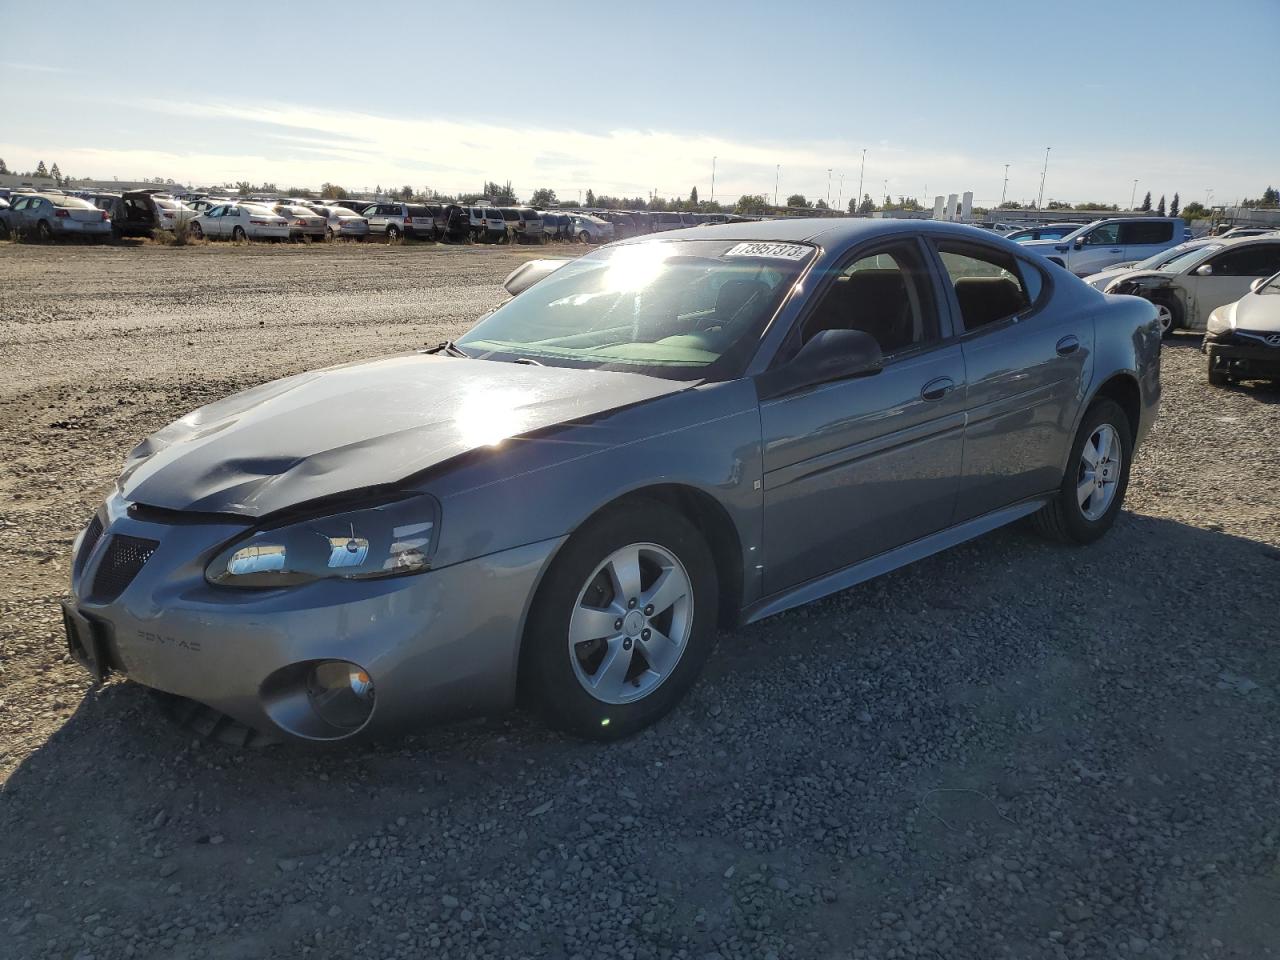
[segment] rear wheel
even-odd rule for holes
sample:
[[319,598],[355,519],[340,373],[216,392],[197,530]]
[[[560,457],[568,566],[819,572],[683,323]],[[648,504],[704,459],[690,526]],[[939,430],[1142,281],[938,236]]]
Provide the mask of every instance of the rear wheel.
[[1127,486],[1132,450],[1132,439],[1127,415],[1114,401],[1104,398],[1096,401],[1086,413],[1073,444],[1062,484],[1052,500],[1035,515],[1039,531],[1052,539],[1083,544],[1097,540],[1111,528],[1121,507]]
[[247,234],[244,228],[237,225],[233,230],[232,237],[233,241],[240,242],[248,241]]
[[401,230],[394,225],[389,225],[386,229],[386,237],[389,242],[393,242],[400,239],[401,235]]
[[38,222],[36,231],[37,239],[43,242],[50,242],[53,238],[52,229],[46,221],[42,220]]
[[633,734],[668,713],[694,683],[714,645],[719,587],[710,550],[698,530],[680,515],[658,502],[643,501],[605,512],[579,530],[563,548],[539,590],[526,632],[522,654],[522,690],[554,725],[591,739],[610,740]]
[[584,244],[590,244],[590,237],[587,231],[581,231],[578,235],[578,240]]
[[1157,310],[1157,317],[1162,337],[1166,338],[1171,336],[1175,330],[1183,325],[1183,312],[1181,303],[1174,297],[1164,294],[1156,294],[1151,297],[1151,301]]
[[335,237],[332,227],[326,227],[326,234],[325,239],[332,241]]

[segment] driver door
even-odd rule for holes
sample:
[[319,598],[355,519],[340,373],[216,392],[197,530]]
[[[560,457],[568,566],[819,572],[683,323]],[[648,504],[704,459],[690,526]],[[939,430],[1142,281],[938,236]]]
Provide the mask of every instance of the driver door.
[[951,523],[961,470],[965,398],[965,367],[960,345],[946,336],[937,287],[919,242],[906,239],[857,252],[827,277],[778,358],[789,358],[805,341],[826,329],[858,329],[875,336],[885,357],[878,373],[825,383],[761,401],[764,472],[764,590],[773,594],[941,530]]
[[1080,237],[1081,248],[1071,251],[1069,261],[1071,271],[1078,276],[1085,276],[1102,271],[1109,266],[1125,259],[1124,250],[1120,243],[1120,223],[1104,223]]

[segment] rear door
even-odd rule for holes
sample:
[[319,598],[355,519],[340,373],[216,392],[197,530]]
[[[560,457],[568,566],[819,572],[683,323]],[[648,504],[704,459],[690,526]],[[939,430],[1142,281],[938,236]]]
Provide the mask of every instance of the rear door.
[[1199,269],[1208,266],[1212,272],[1205,277],[1193,271],[1181,279],[1187,290],[1188,313],[1187,322],[1192,329],[1203,329],[1212,310],[1241,298],[1247,293],[1253,280],[1280,272],[1280,242],[1264,242],[1252,241],[1243,245],[1228,247],[1206,261]]
[[949,300],[960,336],[967,379],[967,393],[963,475],[959,487],[954,521],[962,522],[1057,488],[1061,481],[1089,356],[1093,348],[1093,316],[1069,313],[1051,308],[1051,279],[1030,260],[975,241],[938,238],[933,243],[942,271],[949,283]]
[[941,530],[951,522],[962,459],[965,373],[961,346],[948,333],[938,302],[941,290],[928,268],[928,256],[916,240],[905,240],[864,247],[849,255],[822,283],[778,359],[784,360],[810,338],[827,329],[859,329],[875,337],[884,352],[884,368],[876,374],[822,384],[788,395],[761,400],[760,409],[764,449],[764,503],[765,591],[773,594]]
[[1175,237],[1173,220],[1156,220],[1146,221],[1137,220],[1120,223],[1120,244],[1123,249],[1123,260],[1142,261],[1181,241],[1181,236]]

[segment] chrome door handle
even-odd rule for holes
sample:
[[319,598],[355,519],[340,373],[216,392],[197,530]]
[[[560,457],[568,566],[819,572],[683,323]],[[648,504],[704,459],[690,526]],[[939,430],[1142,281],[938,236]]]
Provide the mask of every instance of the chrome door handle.
[[1077,351],[1080,347],[1080,343],[1077,337],[1073,335],[1069,335],[1060,339],[1056,345],[1056,351],[1059,356],[1067,356]]
[[1114,253],[1121,253],[1123,249],[1116,247],[1118,248],[1110,248],[1109,252]]
[[939,377],[925,384],[921,390],[921,398],[927,401],[935,401],[940,400],[956,386],[950,377]]

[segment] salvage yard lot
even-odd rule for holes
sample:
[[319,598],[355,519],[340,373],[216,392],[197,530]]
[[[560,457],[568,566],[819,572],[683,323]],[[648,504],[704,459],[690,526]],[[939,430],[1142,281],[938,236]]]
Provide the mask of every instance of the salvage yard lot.
[[350,749],[237,751],[200,742],[167,721],[144,691],[117,680],[96,692],[63,652],[57,599],[66,592],[70,543],[137,440],[193,407],[276,376],[440,342],[501,299],[500,281],[514,265],[548,250],[411,245],[62,247],[0,243],[0,344],[7,372],[0,393],[0,793],[0,953],[20,958],[469,957],[700,958],[1280,957],[1280,390],[1265,384],[1211,391],[1194,338],[1177,338],[1165,349],[1163,413],[1134,467],[1126,511],[1104,541],[1083,550],[1050,545],[1015,526],[801,610],[723,636],[705,677],[671,717],[631,740],[604,747],[564,739],[518,713]]

